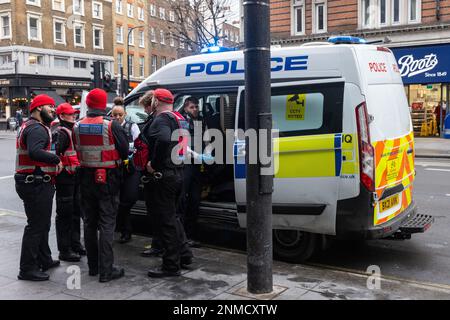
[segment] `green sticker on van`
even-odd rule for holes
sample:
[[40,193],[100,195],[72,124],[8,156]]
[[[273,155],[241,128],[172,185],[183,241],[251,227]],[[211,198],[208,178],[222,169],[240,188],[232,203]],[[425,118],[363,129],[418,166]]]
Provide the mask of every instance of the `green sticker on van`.
[[287,95],[286,102],[286,120],[294,120],[301,121],[305,119],[306,96],[306,94],[295,94],[293,95]]

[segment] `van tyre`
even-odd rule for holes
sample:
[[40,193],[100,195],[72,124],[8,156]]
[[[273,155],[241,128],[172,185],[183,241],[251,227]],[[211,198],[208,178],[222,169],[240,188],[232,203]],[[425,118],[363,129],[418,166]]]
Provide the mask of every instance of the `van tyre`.
[[294,263],[299,263],[304,262],[310,258],[313,254],[315,252],[316,246],[319,242],[316,234],[312,233],[295,230],[273,230],[273,246],[275,259],[276,258],[283,261]]

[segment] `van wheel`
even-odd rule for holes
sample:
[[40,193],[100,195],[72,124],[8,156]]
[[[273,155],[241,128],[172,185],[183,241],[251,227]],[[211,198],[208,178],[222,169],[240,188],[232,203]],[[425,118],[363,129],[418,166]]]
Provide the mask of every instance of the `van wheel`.
[[313,254],[315,250],[317,241],[317,235],[312,233],[299,231],[300,230],[273,230],[273,245],[275,257],[283,261],[295,263],[300,263],[309,259]]

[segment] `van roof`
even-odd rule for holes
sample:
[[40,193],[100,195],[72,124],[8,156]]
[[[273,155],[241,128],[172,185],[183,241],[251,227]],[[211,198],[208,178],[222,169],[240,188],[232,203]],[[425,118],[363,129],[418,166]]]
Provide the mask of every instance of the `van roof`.
[[[361,64],[358,60],[359,56],[366,57],[374,55],[374,62],[377,55],[391,53],[388,49],[373,45],[357,44],[321,45],[315,45],[275,48],[271,48],[271,56],[272,80],[281,81],[297,81],[313,79],[336,78],[343,78],[348,82],[352,82],[358,84],[362,81],[360,72]],[[242,50],[235,51],[195,55],[182,58],[174,61],[161,68],[136,87],[130,94],[131,95],[148,87],[180,86],[187,85],[192,86],[196,84],[212,86],[227,83],[233,83],[237,85],[244,85],[244,54]],[[401,83],[401,78],[399,74],[393,81]]]

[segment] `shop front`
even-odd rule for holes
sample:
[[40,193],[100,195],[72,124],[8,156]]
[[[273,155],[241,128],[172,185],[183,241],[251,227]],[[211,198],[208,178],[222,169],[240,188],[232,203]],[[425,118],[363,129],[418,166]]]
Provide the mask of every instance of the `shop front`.
[[396,58],[405,88],[409,103],[415,136],[442,136],[442,128],[445,116],[448,110],[450,75],[450,45],[446,45],[421,46],[411,47],[391,48]]

